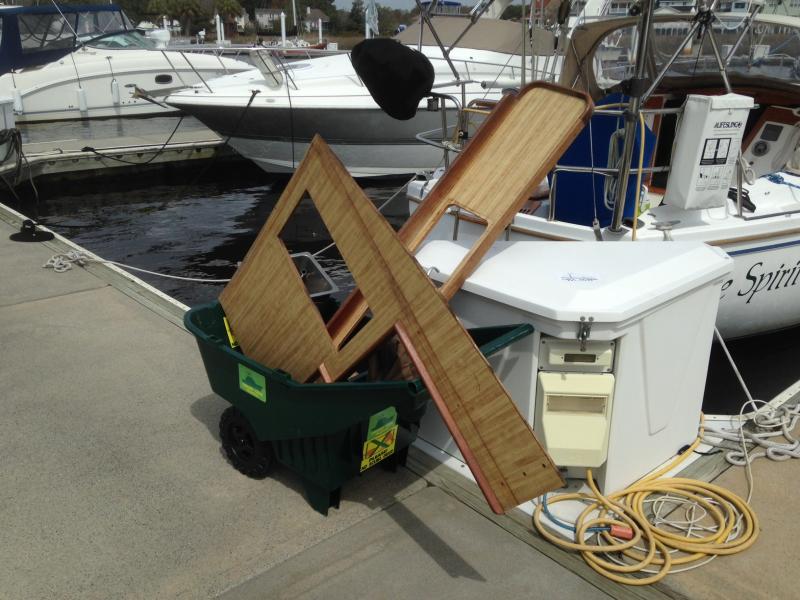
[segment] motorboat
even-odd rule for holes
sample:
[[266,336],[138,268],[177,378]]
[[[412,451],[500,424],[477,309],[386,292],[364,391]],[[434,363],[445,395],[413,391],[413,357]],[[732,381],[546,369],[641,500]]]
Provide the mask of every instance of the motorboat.
[[176,51],[157,50],[153,42],[135,30],[123,11],[115,5],[53,5],[27,7],[17,6],[1,6],[2,34],[0,41],[0,95],[13,98],[16,122],[27,122],[163,114],[176,110],[161,103],[159,99],[178,89],[252,68],[248,63],[212,55],[199,55]]
[[[800,322],[800,18],[759,14],[755,4],[753,14],[723,17],[707,12],[703,29],[697,14],[654,14],[647,24],[629,17],[588,22],[575,28],[560,79],[562,85],[588,92],[597,104],[594,116],[548,177],[549,191],[518,212],[507,232],[506,240],[655,242],[698,241],[720,248],[735,260],[732,274],[723,282],[717,326],[725,338],[738,338],[791,327]],[[483,230],[479,218],[464,212],[453,212],[441,221],[433,239],[470,239]],[[436,176],[413,182],[408,188],[411,212],[436,184]],[[698,105],[708,108],[705,121],[695,119]]]
[[[314,135],[319,134],[326,140],[353,176],[362,177],[408,174],[435,167],[443,161],[441,151],[420,141],[416,134],[441,128],[443,112],[449,121],[447,139],[457,134],[455,113],[474,104],[499,99],[503,88],[518,85],[523,81],[523,64],[530,70],[532,61],[524,56],[522,28],[519,23],[484,17],[475,20],[453,17],[433,17],[429,20],[437,30],[436,39],[425,23],[411,26],[394,38],[401,43],[419,50],[429,58],[435,71],[434,91],[449,99],[444,108],[438,103],[429,104],[423,99],[415,116],[408,120],[396,120],[385,114],[372,98],[362,79],[355,73],[349,53],[292,62],[273,60],[263,51],[251,59],[259,68],[232,75],[170,95],[165,102],[194,116],[227,139],[235,150],[268,172],[291,173],[303,157]],[[465,120],[461,129],[468,135],[482,116],[475,114]]]

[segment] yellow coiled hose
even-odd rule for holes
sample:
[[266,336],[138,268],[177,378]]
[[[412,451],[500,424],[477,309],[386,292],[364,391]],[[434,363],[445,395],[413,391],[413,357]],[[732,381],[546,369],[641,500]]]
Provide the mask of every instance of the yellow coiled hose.
[[[541,536],[562,548],[579,552],[592,569],[616,582],[631,585],[645,585],[657,582],[679,566],[682,570],[688,565],[699,565],[717,555],[733,554],[746,550],[755,542],[759,529],[757,517],[749,505],[736,494],[715,484],[684,478],[660,478],[685,460],[700,443],[703,433],[702,421],[697,439],[687,450],[661,469],[626,488],[607,496],[602,495],[594,482],[591,470],[587,470],[587,482],[593,494],[575,493],[563,494],[546,499],[549,505],[566,501],[579,501],[587,505],[575,522],[575,540],[584,540],[589,529],[596,527],[614,527],[632,530],[632,539],[623,541],[606,531],[599,532],[595,543],[568,541],[552,533],[542,524],[543,504],[538,502],[532,517],[534,526]],[[689,537],[652,524],[648,519],[645,506],[649,497],[666,495],[695,504],[710,516],[716,526],[703,528],[708,534]],[[611,553],[623,553],[628,561],[610,559]]]

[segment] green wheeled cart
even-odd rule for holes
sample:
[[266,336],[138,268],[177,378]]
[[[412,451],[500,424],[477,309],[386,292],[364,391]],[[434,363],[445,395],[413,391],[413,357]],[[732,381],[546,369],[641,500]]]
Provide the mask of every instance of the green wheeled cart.
[[[184,321],[188,330],[195,335],[212,390],[232,405],[225,410],[220,421],[220,434],[224,450],[235,468],[253,478],[266,478],[275,460],[286,466],[302,478],[310,505],[325,515],[331,505],[338,508],[342,483],[381,462],[393,468],[405,464],[408,448],[414,439],[430,397],[422,381],[354,381],[331,383],[299,383],[282,371],[270,369],[248,358],[236,346],[232,348],[221,305],[216,302],[191,308],[185,315]],[[528,324],[474,329],[469,332],[484,355],[489,356],[531,333],[533,328]]]

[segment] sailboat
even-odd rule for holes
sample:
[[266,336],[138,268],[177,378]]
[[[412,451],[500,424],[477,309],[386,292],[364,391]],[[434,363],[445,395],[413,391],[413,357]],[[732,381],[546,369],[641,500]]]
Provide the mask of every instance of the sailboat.
[[[506,240],[655,242],[698,241],[720,248],[734,259],[734,270],[723,284],[717,326],[726,338],[746,337],[800,324],[800,58],[800,18],[760,14],[756,4],[751,14],[739,15],[653,14],[646,21],[632,17],[598,20],[575,28],[560,79],[561,84],[588,92],[596,102],[595,116],[549,176],[549,194],[533,200],[514,219],[506,233]],[[441,222],[434,236],[440,239],[471,239],[482,231],[480,220],[465,212],[453,212]],[[436,184],[436,177],[417,180],[409,186],[410,211]]]

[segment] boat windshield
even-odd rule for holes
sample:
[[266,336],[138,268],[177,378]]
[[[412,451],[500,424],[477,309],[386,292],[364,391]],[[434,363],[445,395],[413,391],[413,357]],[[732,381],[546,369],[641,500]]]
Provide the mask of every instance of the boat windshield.
[[89,47],[103,49],[155,49],[156,47],[154,43],[143,35],[134,31],[121,31],[100,36],[86,41],[85,45]]
[[[729,60],[727,68],[728,74],[771,79],[800,84],[800,29],[791,25],[757,22],[750,28]],[[636,28],[634,24],[614,30],[603,39],[594,54],[594,70],[598,87],[608,89],[634,76],[635,60]],[[671,78],[692,78],[719,73],[712,46],[708,35],[701,35],[699,39],[695,38],[687,44],[665,75]],[[660,71],[680,45],[692,25],[685,18],[677,21],[660,21],[653,24],[653,33],[648,53],[656,70]],[[716,18],[713,27],[714,37],[719,47],[723,60],[729,55],[744,27],[742,16]]]
[[16,15],[19,30],[21,49],[23,54],[60,49],[72,48],[81,43],[109,33],[133,29],[132,25],[121,10],[93,11],[75,11],[63,6],[60,12],[21,14]]

